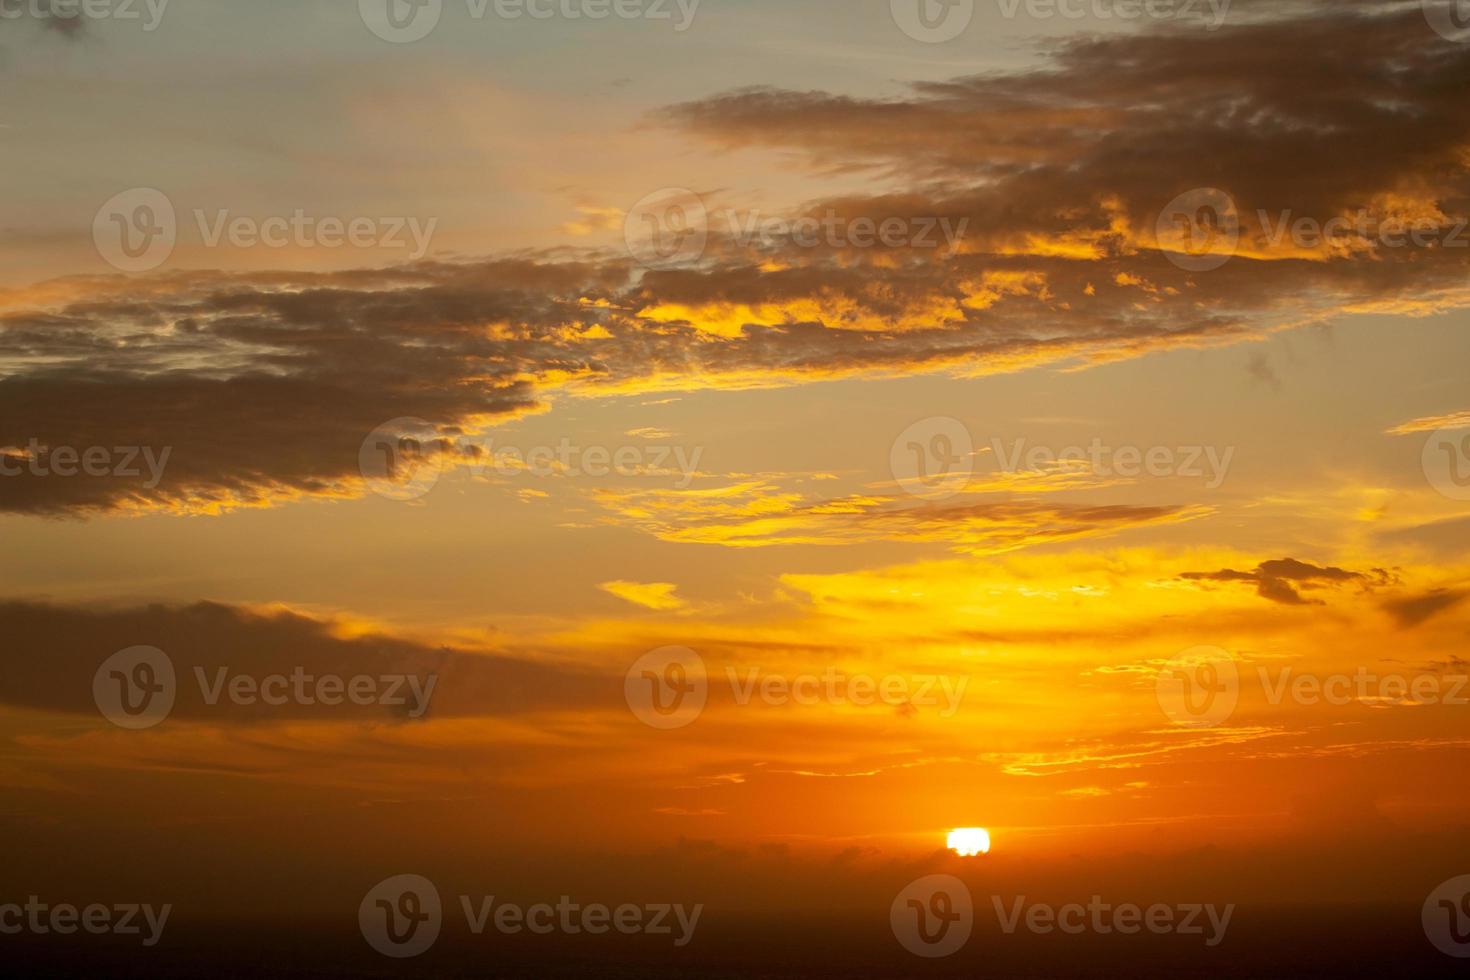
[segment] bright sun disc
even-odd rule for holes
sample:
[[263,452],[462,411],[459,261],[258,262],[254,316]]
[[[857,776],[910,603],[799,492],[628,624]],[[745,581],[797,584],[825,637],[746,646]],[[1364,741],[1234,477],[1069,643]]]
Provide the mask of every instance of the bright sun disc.
[[990,852],[990,836],[987,830],[983,828],[958,828],[949,832],[946,845],[960,856],[967,857]]

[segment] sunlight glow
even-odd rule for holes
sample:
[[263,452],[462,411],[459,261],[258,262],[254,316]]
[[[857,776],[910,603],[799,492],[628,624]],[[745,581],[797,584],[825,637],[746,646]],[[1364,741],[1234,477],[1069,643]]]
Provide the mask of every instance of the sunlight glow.
[[969,857],[990,852],[990,834],[985,828],[957,828],[949,832],[947,839],[947,846],[961,857]]

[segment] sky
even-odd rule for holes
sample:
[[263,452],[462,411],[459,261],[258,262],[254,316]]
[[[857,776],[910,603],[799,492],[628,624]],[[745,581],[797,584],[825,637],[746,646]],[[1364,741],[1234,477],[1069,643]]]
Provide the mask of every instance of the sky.
[[[156,2],[137,17],[0,18],[0,151],[14,189],[0,203],[0,783],[0,825],[31,844],[0,877],[4,897],[158,894],[198,920],[246,916],[332,920],[383,878],[413,870],[452,894],[683,897],[732,911],[814,907],[881,919],[906,881],[944,872],[987,894],[1279,904],[1419,903],[1464,871],[1470,596],[1470,286],[1470,37],[1437,2],[1162,4],[1169,16],[1118,16],[1115,4],[925,3],[926,22],[901,1],[633,3],[640,17],[507,17],[448,0],[425,36],[408,40],[372,2]],[[408,703],[263,702],[216,682],[296,675],[399,678]],[[125,710],[140,662],[169,668],[167,707]],[[964,859],[944,849],[949,829],[988,827],[992,853]]]

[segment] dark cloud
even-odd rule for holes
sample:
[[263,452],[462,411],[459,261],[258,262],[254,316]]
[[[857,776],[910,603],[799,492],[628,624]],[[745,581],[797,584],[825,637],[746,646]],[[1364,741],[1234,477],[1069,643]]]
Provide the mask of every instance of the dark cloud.
[[[419,417],[445,436],[535,407],[550,389],[602,394],[656,388],[782,385],[843,376],[943,371],[971,375],[1065,361],[1094,363],[1173,347],[1217,345],[1353,310],[1429,311],[1465,304],[1470,249],[1430,247],[1304,249],[1269,241],[1257,211],[1323,219],[1367,208],[1377,221],[1410,215],[1447,231],[1469,211],[1470,49],[1434,35],[1417,8],[1390,11],[1295,6],[1296,19],[1257,17],[1216,31],[1164,30],[1061,43],[1043,68],[916,85],[903,97],[879,100],[759,88],[673,107],[662,117],[700,140],[796,149],[816,167],[871,172],[883,192],[807,203],[792,216],[942,219],[965,230],[958,249],[739,241],[717,222],[701,261],[650,272],[614,254],[562,252],[331,274],[176,273],[136,279],[76,279],[7,297],[0,315],[0,449],[11,467],[27,445],[173,447],[164,479],[0,477],[0,511],[58,515],[147,506],[202,510],[316,494],[361,494],[358,451],[365,436],[390,418]],[[1204,186],[1228,191],[1242,220],[1242,253],[1210,272],[1182,270],[1160,246],[1153,229],[1171,197]],[[1265,584],[1283,602],[1297,593]]]
[[1184,581],[1245,582],[1254,583],[1260,597],[1279,603],[1293,605],[1321,604],[1320,600],[1304,598],[1299,589],[1339,585],[1352,582],[1368,584],[1388,582],[1388,573],[1376,569],[1371,573],[1359,573],[1332,566],[1322,567],[1290,558],[1267,560],[1248,573],[1227,568],[1213,572],[1186,572],[1180,576]]
[[1401,628],[1410,628],[1418,625],[1437,615],[1458,605],[1470,596],[1470,590],[1461,589],[1457,590],[1441,588],[1419,595],[1395,599],[1385,602],[1383,607]]
[[1170,505],[1144,506],[1115,505],[1095,506],[1020,499],[971,501],[917,502],[911,497],[864,494],[844,497],[801,499],[800,493],[772,482],[760,481],[725,488],[716,493],[690,494],[669,490],[600,490],[593,495],[599,504],[616,515],[608,521],[636,527],[667,541],[746,548],[798,544],[845,544],[881,541],[942,544],[959,553],[992,554],[1062,540],[1108,535],[1147,526],[1193,520],[1209,513],[1208,508]]
[[[425,686],[431,675],[437,678],[421,718],[518,715],[548,709],[622,705],[622,678],[543,663],[426,645],[388,636],[343,637],[334,623],[285,612],[265,613],[211,603],[112,610],[71,608],[11,601],[0,603],[0,631],[7,639],[0,661],[0,701],[11,706],[99,717],[93,697],[93,677],[112,654],[136,646],[157,647],[173,662],[178,696],[169,718],[230,724],[312,718],[364,721],[402,720],[409,715],[409,705],[306,704],[293,700],[284,705],[238,703],[226,695],[209,704],[195,672],[201,669],[212,692],[221,678],[285,676],[337,677],[413,675]],[[412,702],[411,686],[403,685],[398,694]]]

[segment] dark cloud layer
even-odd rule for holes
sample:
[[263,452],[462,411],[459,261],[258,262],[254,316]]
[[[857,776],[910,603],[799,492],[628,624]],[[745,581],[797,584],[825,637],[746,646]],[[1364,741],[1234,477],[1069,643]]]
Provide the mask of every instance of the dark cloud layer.
[[1226,569],[1213,572],[1185,572],[1180,577],[1189,581],[1247,582],[1255,584],[1258,594],[1263,598],[1283,604],[1296,605],[1320,604],[1319,600],[1308,599],[1301,594],[1301,588],[1333,587],[1348,583],[1374,584],[1390,581],[1389,573],[1378,568],[1369,573],[1354,572],[1332,566],[1322,567],[1290,558],[1267,560],[1249,572]]
[[[6,468],[24,465],[26,447],[173,447],[166,472],[156,486],[125,477],[0,476],[0,511],[60,515],[157,506],[196,510],[362,491],[357,455],[364,438],[386,420],[417,416],[445,435],[529,409],[552,387],[603,394],[652,388],[751,387],[851,375],[946,371],[979,374],[1071,359],[1102,361],[1170,347],[1214,345],[1355,310],[1431,311],[1464,304],[1470,248],[1389,246],[1354,237],[1318,248],[1267,239],[1282,214],[1325,219],[1365,210],[1374,229],[1385,220],[1417,220],[1446,237],[1470,208],[1470,48],[1436,36],[1417,9],[1386,13],[1335,5],[1212,31],[1173,29],[1062,43],[1043,69],[919,84],[902,97],[880,100],[761,88],[670,108],[663,120],[716,145],[793,148],[817,167],[871,172],[879,192],[807,204],[798,213],[945,219],[967,229],[957,249],[770,242],[754,248],[715,229],[701,260],[650,272],[619,256],[556,254],[334,274],[175,273],[137,279],[77,279],[0,298],[0,446]],[[1241,253],[1209,272],[1180,268],[1155,237],[1156,219],[1178,193],[1218,187],[1232,197],[1241,223]]]
[[1416,626],[1458,605],[1470,596],[1470,590],[1462,589],[1436,589],[1422,595],[1407,597],[1386,602],[1384,608],[1400,627],[1407,628]]
[[[405,682],[391,697],[406,704],[305,703],[292,697],[287,704],[249,703],[223,695],[208,703],[221,678],[305,675],[309,678],[412,675],[428,693],[427,711],[413,711],[412,716],[425,718],[510,716],[543,710],[621,705],[621,678],[556,665],[422,645],[405,639],[383,636],[343,637],[332,623],[285,612],[265,613],[211,603],[110,610],[0,602],[0,631],[7,639],[0,660],[0,704],[98,717],[98,707],[93,698],[93,677],[113,653],[144,645],[161,650],[173,664],[178,694],[169,718],[227,724],[319,718],[346,721],[389,721],[409,718],[413,688]],[[379,685],[378,692],[388,697],[390,685]]]

